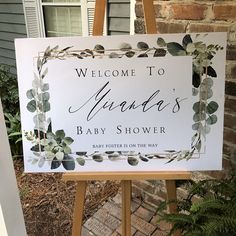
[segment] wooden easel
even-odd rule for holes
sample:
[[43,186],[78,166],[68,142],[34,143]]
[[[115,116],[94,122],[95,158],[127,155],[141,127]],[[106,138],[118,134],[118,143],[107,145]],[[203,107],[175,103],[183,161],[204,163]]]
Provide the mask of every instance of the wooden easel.
[[[72,231],[72,236],[81,236],[82,223],[87,181],[92,180],[117,180],[121,181],[122,195],[122,236],[131,236],[131,188],[132,180],[165,180],[166,184],[167,196],[167,200],[176,200],[176,189],[175,180],[184,179],[190,179],[190,172],[179,171],[177,172],[103,172],[67,173],[63,174],[63,181],[74,181],[77,183],[76,190],[74,206],[73,224]],[[106,0],[96,0],[95,11],[93,30],[93,35],[98,36],[103,34],[103,28],[105,13],[106,4]],[[149,34],[156,34],[157,32],[153,2],[153,0],[143,0],[144,17],[145,21],[146,31]],[[173,213],[177,211],[176,204],[172,203],[169,207],[169,212]],[[176,232],[173,236],[177,236],[181,235],[180,232]]]

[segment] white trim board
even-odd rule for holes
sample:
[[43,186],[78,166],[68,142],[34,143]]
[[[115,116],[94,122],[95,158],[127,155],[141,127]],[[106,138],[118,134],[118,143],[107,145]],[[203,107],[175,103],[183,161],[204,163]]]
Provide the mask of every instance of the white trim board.
[[0,103],[0,141],[1,139],[0,146],[0,186],[2,186],[0,193],[0,205],[2,212],[0,218],[0,235],[5,236],[5,235],[12,236],[27,236],[26,232],[20,200],[18,191],[14,169],[8,140],[7,135],[1,102]]

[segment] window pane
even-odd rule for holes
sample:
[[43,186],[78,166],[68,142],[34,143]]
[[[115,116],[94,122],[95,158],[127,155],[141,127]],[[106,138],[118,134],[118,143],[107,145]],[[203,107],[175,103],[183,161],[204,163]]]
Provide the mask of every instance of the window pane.
[[81,8],[79,7],[62,7],[44,6],[44,16],[45,26],[46,36],[48,37],[67,36],[82,35],[82,31],[81,12]]

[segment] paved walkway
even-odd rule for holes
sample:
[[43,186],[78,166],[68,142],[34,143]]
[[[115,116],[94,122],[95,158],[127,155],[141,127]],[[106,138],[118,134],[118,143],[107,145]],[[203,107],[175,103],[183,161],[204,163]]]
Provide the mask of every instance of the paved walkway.
[[[82,236],[122,236],[121,219],[122,214],[121,209],[121,195],[119,192],[116,196],[107,202],[90,218],[86,221],[83,227],[82,232]],[[169,226],[167,223],[163,222],[157,224],[157,216],[155,216],[155,211],[156,209],[138,199],[132,199],[131,210],[132,211],[131,220],[132,226],[131,231],[133,236],[165,236]]]

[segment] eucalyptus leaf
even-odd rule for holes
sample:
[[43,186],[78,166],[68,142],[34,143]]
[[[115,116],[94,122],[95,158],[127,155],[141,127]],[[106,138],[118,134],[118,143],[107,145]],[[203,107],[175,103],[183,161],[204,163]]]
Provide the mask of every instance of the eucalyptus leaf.
[[133,51],[128,51],[124,54],[129,58],[130,58],[134,56],[135,54],[135,52]]
[[219,106],[217,102],[213,101],[211,101],[207,106],[206,110],[208,114],[212,114],[217,111],[217,110]]
[[65,134],[64,130],[57,130],[55,133],[56,137],[61,139],[65,138]]
[[200,123],[195,123],[192,125],[192,129],[195,130],[200,130],[202,128],[202,124]]
[[70,147],[69,146],[65,146],[64,149],[64,153],[66,154],[70,154],[72,151]]
[[40,57],[38,57],[37,60],[37,69],[39,72],[42,66],[42,63]]
[[188,44],[189,44],[193,42],[191,37],[188,33],[187,35],[185,35],[182,41],[182,44],[184,48],[186,48]]
[[216,123],[217,121],[217,117],[214,113],[213,115],[209,116],[206,121],[206,122],[208,125],[212,125]]
[[35,77],[32,82],[32,87],[37,90],[37,89],[41,87],[41,83],[40,79],[37,78],[35,74],[36,79]]
[[41,96],[43,101],[48,101],[50,98],[50,94],[47,92],[45,92],[39,95]]
[[193,53],[196,49],[194,44],[193,43],[189,43],[186,48],[186,51],[189,53]]
[[85,49],[85,52],[90,55],[94,58],[94,54],[92,50],[89,49]]
[[76,155],[83,156],[84,156],[88,153],[86,152],[76,152]]
[[192,88],[192,94],[193,96],[197,96],[199,92],[199,90],[195,88]]
[[194,122],[199,122],[200,121],[205,120],[206,116],[206,114],[204,113],[195,113],[193,117]]
[[200,96],[201,100],[206,100],[212,97],[213,96],[213,92],[212,89],[207,89],[209,90],[202,90]]
[[120,48],[121,51],[130,51],[128,50],[132,49],[131,45],[127,43],[122,43],[119,48]]
[[198,152],[200,152],[202,144],[200,139],[196,144],[195,147],[196,148]]
[[75,163],[74,159],[70,156],[68,155],[64,155],[64,158],[62,162],[63,167],[67,170],[74,170],[75,168]]
[[54,140],[56,137],[52,132],[47,132],[46,136],[49,140],[50,139]]
[[117,160],[119,157],[120,156],[118,152],[116,152],[109,154],[108,157],[111,161]]
[[210,66],[206,67],[208,68],[204,67],[204,73],[208,73],[206,74],[212,77],[217,77],[217,75],[215,69]]
[[94,154],[92,157],[93,160],[97,162],[102,162],[103,160],[103,159],[102,155],[98,154]]
[[66,137],[63,139],[63,143],[64,142],[68,145],[72,144],[74,141],[71,137]]
[[56,157],[52,160],[51,165],[51,169],[57,169],[59,166],[60,168],[60,166],[62,162],[56,159]]
[[167,49],[169,53],[173,56],[185,56],[186,54],[186,52],[184,48],[179,44],[175,42],[169,42],[171,43],[167,43]]
[[153,159],[154,157],[154,155],[152,154],[148,154],[145,156],[149,159]]
[[36,123],[37,121],[41,122],[45,122],[46,121],[46,117],[44,113],[40,113],[38,114],[33,117],[33,121]]
[[59,151],[55,154],[55,157],[58,159],[56,160],[62,161],[64,157],[64,153]]
[[49,90],[49,84],[48,83],[44,83],[42,86],[42,91],[44,92]]
[[138,55],[139,59],[141,57],[148,57],[147,53],[143,53]]
[[213,80],[210,78],[208,77],[204,79],[201,84],[201,87],[205,87],[210,88],[213,86]]
[[201,82],[201,78],[199,74],[194,71],[192,77],[192,85],[196,88],[198,88],[200,86]]
[[112,52],[109,54],[109,58],[119,58],[119,54],[114,52]]
[[97,44],[96,46],[95,44],[94,50],[95,52],[103,54],[105,52],[105,48],[101,45]]
[[56,153],[52,152],[52,150],[48,150],[50,151],[45,151],[45,157],[49,160],[51,160],[55,158],[55,154]]
[[66,51],[72,48],[74,46],[69,46],[63,49],[62,48],[62,52]]
[[26,95],[28,99],[33,99],[35,97],[36,93],[35,89],[31,89],[27,91]]
[[150,48],[149,47],[147,43],[143,42],[138,42],[137,44],[137,48],[142,50],[146,50]]
[[166,50],[164,49],[158,48],[160,49],[156,49],[153,56],[156,57],[164,57],[166,54]]
[[50,111],[50,103],[47,101],[43,101],[43,112],[47,112]]
[[79,165],[84,166],[85,164],[85,160],[83,158],[79,157],[77,157],[76,160]]
[[44,159],[43,157],[39,159],[38,166],[39,168],[43,167],[43,166],[45,163],[45,157]]
[[193,105],[193,110],[197,113],[201,112],[201,111],[205,110],[205,103],[203,102],[197,101],[199,102],[195,102]]
[[192,143],[194,143],[198,135],[198,133],[195,133],[192,137],[192,141],[191,139]]
[[48,68],[46,68],[43,72],[41,76],[42,79],[44,79],[44,78],[48,72]]
[[36,105],[36,101],[35,100],[31,100],[27,105],[27,110],[31,112],[35,112],[37,108]]
[[32,146],[30,150],[34,152],[39,152],[40,148],[39,150],[39,144],[35,144],[37,145]]
[[157,45],[160,47],[165,47],[166,45],[166,43],[164,39],[160,37],[157,39]]
[[140,160],[145,161],[143,162],[148,162],[149,160],[149,159],[141,155],[139,155]]
[[128,156],[128,159],[127,160],[130,165],[134,166],[138,165],[138,161],[139,163],[138,159],[132,156]]

